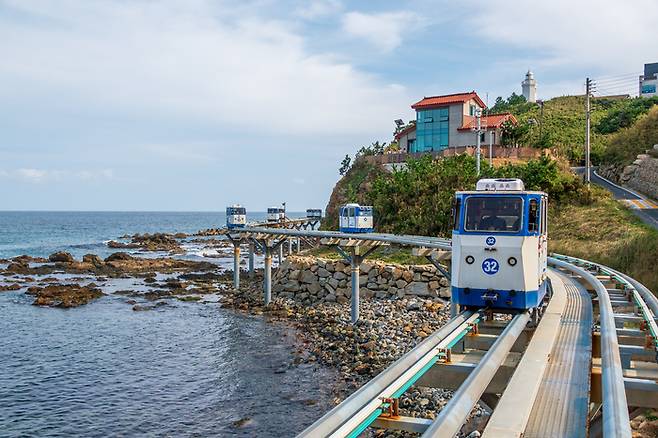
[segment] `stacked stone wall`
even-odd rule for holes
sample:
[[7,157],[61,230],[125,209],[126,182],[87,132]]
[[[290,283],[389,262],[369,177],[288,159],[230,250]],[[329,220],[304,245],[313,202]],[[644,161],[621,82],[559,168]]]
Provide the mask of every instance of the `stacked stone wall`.
[[654,199],[658,199],[658,145],[654,145],[653,150],[647,151],[647,154],[640,154],[632,164],[624,166],[620,165],[605,165],[600,167],[599,172],[602,176],[616,183],[631,189],[637,191]]
[[[351,273],[349,264],[343,261],[304,256],[289,256],[282,264],[274,276],[272,290],[274,296],[283,296],[305,304],[328,302],[348,303],[351,298]],[[366,261],[361,264],[359,277],[360,297],[376,299],[395,299],[413,296],[425,298],[446,299],[450,297],[449,281],[432,265],[401,265],[372,261]]]

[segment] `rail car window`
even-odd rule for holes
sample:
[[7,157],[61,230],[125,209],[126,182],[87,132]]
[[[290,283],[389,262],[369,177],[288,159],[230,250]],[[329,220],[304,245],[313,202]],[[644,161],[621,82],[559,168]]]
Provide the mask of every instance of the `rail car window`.
[[540,212],[538,203],[536,199],[531,199],[529,203],[528,229],[529,232],[537,232],[539,229],[539,224]]
[[455,198],[453,202],[453,229],[457,230],[459,228],[459,224],[461,208],[461,198]]
[[466,221],[464,229],[467,231],[518,232],[521,228],[523,203],[521,198],[509,196],[509,197],[498,196],[494,197],[469,197],[466,201]]

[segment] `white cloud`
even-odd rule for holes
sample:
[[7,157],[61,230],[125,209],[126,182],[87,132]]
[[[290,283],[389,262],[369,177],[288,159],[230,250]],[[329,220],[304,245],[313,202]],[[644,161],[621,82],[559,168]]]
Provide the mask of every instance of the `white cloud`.
[[367,42],[383,52],[389,52],[400,46],[403,40],[404,33],[414,31],[421,27],[423,22],[419,16],[412,12],[404,11],[397,12],[389,12],[369,14],[358,12],[351,12],[347,13],[343,16],[342,25],[343,30],[348,34],[354,37],[366,40]]
[[533,0],[522,3],[503,0],[493,0],[485,2],[466,0],[462,7],[475,13],[469,15],[473,31],[503,46],[530,49],[528,56],[545,67],[561,68],[578,66],[601,70],[609,74],[613,72],[628,73],[641,72],[642,65],[638,60],[652,61],[651,56],[655,54],[656,24],[658,20],[658,2],[651,0],[626,1],[610,0],[587,0],[576,2],[569,0],[557,0],[551,1]]
[[114,178],[114,173],[112,169],[88,170],[51,170],[31,168],[20,168],[13,170],[0,170],[0,178],[12,179],[30,183],[35,183],[54,182],[68,180],[80,180],[84,181],[97,180],[108,180]]
[[[40,19],[37,27],[26,20],[0,21],[0,81],[3,85],[0,95],[57,102],[65,95],[64,107],[98,108],[127,116],[192,122],[264,134],[307,135],[370,133],[389,129],[390,120],[411,101],[404,89],[362,72],[328,54],[312,54],[306,49],[304,39],[293,24],[259,17],[257,13],[240,15],[229,5],[199,0],[182,7],[175,1],[149,2],[108,2],[91,4],[82,0],[55,3],[24,0],[13,3],[13,7]],[[396,34],[395,29],[384,29],[382,34]]]
[[339,0],[312,0],[310,1],[305,1],[302,6],[295,11],[295,15],[305,19],[311,20],[327,16],[339,12],[343,6]]

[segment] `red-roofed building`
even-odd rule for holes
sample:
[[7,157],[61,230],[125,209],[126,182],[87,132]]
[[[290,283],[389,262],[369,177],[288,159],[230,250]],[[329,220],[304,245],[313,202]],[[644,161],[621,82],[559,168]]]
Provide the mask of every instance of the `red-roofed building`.
[[436,151],[452,147],[475,146],[477,141],[476,115],[479,111],[483,114],[481,118],[481,141],[482,145],[488,145],[490,141],[495,145],[499,145],[502,133],[501,126],[507,120],[517,122],[512,114],[506,113],[486,115],[486,105],[475,91],[462,93],[425,97],[411,106],[416,112],[416,124],[408,127],[397,133],[395,137],[402,150],[410,153]]

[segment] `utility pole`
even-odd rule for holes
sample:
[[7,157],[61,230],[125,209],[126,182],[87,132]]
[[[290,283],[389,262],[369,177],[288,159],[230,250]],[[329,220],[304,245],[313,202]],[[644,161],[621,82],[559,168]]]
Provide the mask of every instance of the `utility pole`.
[[586,78],[586,131],[585,154],[585,164],[586,168],[585,173],[585,182],[589,185],[591,180],[591,176],[590,147],[590,114],[591,110],[590,101],[591,94],[593,91],[593,82],[590,78]]
[[476,113],[477,126],[476,133],[476,171],[478,177],[480,174],[481,149],[481,109],[477,108]]
[[490,131],[489,142],[489,163],[492,168],[493,166],[493,137],[495,132],[495,128],[494,130]]

